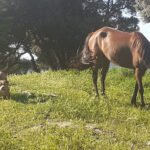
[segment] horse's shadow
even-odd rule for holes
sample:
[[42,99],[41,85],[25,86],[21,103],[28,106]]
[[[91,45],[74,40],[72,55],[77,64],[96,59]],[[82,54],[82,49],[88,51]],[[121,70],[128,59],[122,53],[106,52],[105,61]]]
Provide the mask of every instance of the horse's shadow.
[[26,104],[31,104],[44,103],[48,101],[48,100],[52,100],[52,101],[56,99],[57,95],[53,94],[41,94],[26,92],[22,92],[24,93],[15,93],[11,94],[11,99],[17,102],[18,102]]

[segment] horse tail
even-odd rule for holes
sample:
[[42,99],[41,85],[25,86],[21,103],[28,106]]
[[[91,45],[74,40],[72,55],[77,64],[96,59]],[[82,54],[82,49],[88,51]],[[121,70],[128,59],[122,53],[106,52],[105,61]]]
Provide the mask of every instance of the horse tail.
[[93,32],[89,33],[85,40],[84,44],[84,48],[87,50],[89,50],[89,48],[88,44],[89,40],[93,34]]
[[89,43],[88,45],[89,40],[93,34],[95,32],[90,32],[92,33],[89,33],[85,40],[82,53],[82,57],[81,60],[82,64],[90,64],[90,59],[91,53],[90,55],[91,51],[90,53]]

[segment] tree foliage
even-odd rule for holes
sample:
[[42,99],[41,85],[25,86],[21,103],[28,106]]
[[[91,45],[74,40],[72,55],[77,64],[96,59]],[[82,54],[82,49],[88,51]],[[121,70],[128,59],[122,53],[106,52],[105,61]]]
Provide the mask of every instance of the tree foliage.
[[[53,69],[63,69],[67,67],[66,63],[70,58],[76,54],[77,50],[82,44],[86,36],[89,32],[94,31],[99,28],[103,26],[117,27],[122,30],[128,31],[137,30],[138,28],[137,24],[138,20],[136,17],[136,11],[134,7],[136,1],[132,0],[131,1],[125,0],[60,0],[0,0],[0,6],[4,8],[0,12],[0,18],[2,18],[2,23],[0,26],[0,32],[2,33],[0,37],[0,43],[5,45],[0,48],[0,51],[7,50],[9,55],[13,53],[14,60],[19,61],[20,56],[27,52],[31,56],[31,60],[34,70],[38,71],[37,64],[45,64]],[[33,54],[39,58],[36,60],[34,59]],[[19,48],[22,48],[22,51],[20,52]],[[14,47],[10,47],[13,43]],[[130,15],[125,15],[126,12]]]
[[143,21],[148,22],[150,22],[150,1],[148,0],[136,0],[136,7],[138,11],[139,11],[141,16],[143,20]]

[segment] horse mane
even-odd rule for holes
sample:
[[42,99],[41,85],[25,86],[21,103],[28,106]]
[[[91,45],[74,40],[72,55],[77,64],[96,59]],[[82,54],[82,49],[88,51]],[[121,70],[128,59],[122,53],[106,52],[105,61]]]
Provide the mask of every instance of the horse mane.
[[135,32],[135,38],[133,44],[131,45],[137,49],[140,56],[141,60],[145,62],[145,65],[149,65],[150,63],[150,43],[143,34],[139,32]]

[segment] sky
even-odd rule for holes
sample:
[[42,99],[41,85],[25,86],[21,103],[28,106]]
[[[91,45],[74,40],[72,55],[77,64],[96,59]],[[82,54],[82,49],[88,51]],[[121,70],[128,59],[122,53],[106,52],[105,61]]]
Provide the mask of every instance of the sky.
[[141,32],[142,32],[146,38],[150,41],[150,23],[145,23],[141,22],[139,23],[140,31]]
[[[140,30],[139,31],[143,33],[146,38],[150,41],[150,23],[144,23],[142,20],[142,18],[139,13],[135,14],[138,16],[136,16],[139,20],[139,24],[138,24],[140,28]],[[131,17],[132,15],[127,12],[129,11],[125,11],[124,13],[123,11],[123,15],[126,17]],[[134,15],[134,17],[135,17],[135,16]]]

